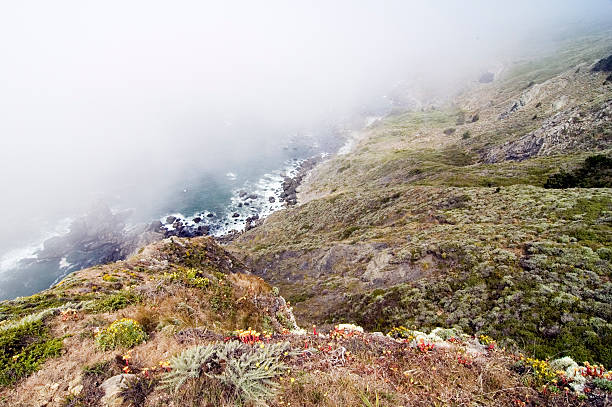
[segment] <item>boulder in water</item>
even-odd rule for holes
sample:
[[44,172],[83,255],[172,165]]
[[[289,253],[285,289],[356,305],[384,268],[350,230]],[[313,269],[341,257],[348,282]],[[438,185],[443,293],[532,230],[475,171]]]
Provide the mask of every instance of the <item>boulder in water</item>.
[[162,230],[163,226],[162,222],[158,220],[152,222],[151,223],[148,228],[149,231],[158,232],[159,232]]

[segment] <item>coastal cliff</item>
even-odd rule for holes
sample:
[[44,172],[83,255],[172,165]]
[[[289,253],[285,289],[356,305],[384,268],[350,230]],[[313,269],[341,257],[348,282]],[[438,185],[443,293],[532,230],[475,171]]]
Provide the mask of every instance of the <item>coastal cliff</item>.
[[609,37],[571,45],[556,54],[508,65],[502,71],[477,77],[466,89],[444,101],[423,101],[418,108],[400,108],[356,134],[350,152],[329,158],[283,183],[283,198],[292,205],[252,224],[245,232],[223,239],[170,237],[148,245],[129,258],[77,271],[37,295],[0,302],[0,406],[231,406],[235,405],[310,406],[509,405],[606,406],[612,399],[612,309],[612,84],[609,78]]

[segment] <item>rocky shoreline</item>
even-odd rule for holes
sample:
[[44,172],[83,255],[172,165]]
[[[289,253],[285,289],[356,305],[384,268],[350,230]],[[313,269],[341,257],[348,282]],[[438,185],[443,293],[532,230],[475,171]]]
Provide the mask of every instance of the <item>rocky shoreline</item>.
[[316,165],[322,161],[322,157],[311,157],[303,162],[298,168],[298,173],[293,177],[285,177],[282,186],[283,191],[280,196],[281,201],[285,201],[288,206],[292,206],[297,204],[297,189],[301,184],[306,176]]
[[[165,238],[173,236],[190,238],[199,236],[210,235],[215,226],[215,222],[219,224],[229,225],[228,221],[239,222],[244,222],[244,231],[254,228],[262,221],[261,215],[256,212],[246,217],[238,212],[232,212],[229,219],[223,219],[212,213],[201,213],[190,220],[172,215],[166,217],[163,222],[159,220],[152,222],[147,229],[152,232],[159,233]],[[283,207],[289,207],[297,204],[297,189],[301,184],[306,176],[316,165],[322,161],[322,156],[318,155],[302,161],[295,169],[295,174],[291,176],[283,176],[283,180],[277,193],[265,197],[252,191],[242,190],[238,192],[237,208],[252,207],[256,200],[263,200],[271,204],[284,203]],[[242,231],[233,230],[215,238],[221,241],[231,240]],[[204,223],[204,218],[208,218],[209,224]]]
[[[0,292],[0,298],[8,297],[9,292],[18,295],[28,295],[33,287],[39,292],[76,270],[125,259],[141,247],[172,236],[190,238],[212,234],[210,222],[225,222],[218,215],[211,213],[203,213],[190,220],[172,215],[165,217],[164,222],[156,220],[149,223],[129,224],[130,211],[114,212],[107,206],[99,202],[86,215],[73,221],[69,228],[68,233],[45,240],[41,248],[30,257],[21,259],[17,265],[20,272],[15,278],[4,282],[4,292]],[[297,204],[296,190],[309,172],[323,159],[319,155],[305,160],[297,166],[295,175],[284,177],[278,193],[267,197],[261,197],[253,192],[239,191],[240,202],[239,206],[250,206],[255,199],[267,199],[269,203],[282,202],[286,208]],[[258,226],[264,220],[257,212],[245,218],[235,212],[232,216],[236,221],[245,221],[245,231]],[[222,243],[229,242],[244,232],[234,230],[215,238]]]
[[[291,177],[285,176],[281,185],[281,194],[277,197],[272,196],[268,197],[269,202],[273,203],[277,200],[284,203],[286,208],[297,205],[297,188],[301,185],[305,178],[323,159],[321,156],[314,156],[302,162],[297,168],[297,173]],[[215,237],[216,241],[222,244],[227,244],[235,239],[243,233],[252,229],[260,225],[265,220],[257,214],[246,218],[244,231],[239,231],[235,230],[227,233],[221,236]]]
[[36,251],[15,263],[19,273],[12,273],[4,282],[0,294],[0,299],[26,295],[46,289],[76,270],[125,259],[145,245],[170,237],[190,238],[209,235],[214,237],[219,243],[228,243],[243,233],[260,225],[265,217],[277,210],[294,206],[298,203],[298,188],[305,180],[307,175],[331,153],[338,152],[346,142],[345,133],[339,132],[314,155],[302,160],[294,158],[281,174],[263,176],[262,180],[268,183],[265,188],[258,184],[245,185],[244,189],[236,191],[226,213],[199,212],[189,218],[177,213],[146,223],[130,224],[131,211],[114,212],[103,203],[99,203],[85,215],[73,221],[66,233],[46,239]]
[[44,241],[41,248],[28,257],[19,260],[15,268],[19,270],[19,273],[7,274],[0,291],[0,299],[31,294],[32,291],[37,292],[47,288],[63,278],[70,273],[81,269],[125,259],[139,248],[164,238],[163,234],[150,225],[145,224],[129,225],[127,221],[131,214],[130,210],[113,213],[108,206],[100,203],[93,207],[86,215],[74,220],[70,226],[68,233],[50,238]]

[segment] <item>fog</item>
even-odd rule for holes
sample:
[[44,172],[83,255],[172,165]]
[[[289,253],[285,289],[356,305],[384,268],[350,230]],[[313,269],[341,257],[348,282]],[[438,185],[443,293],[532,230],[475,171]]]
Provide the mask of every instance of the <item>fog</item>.
[[0,243],[36,232],[36,227],[25,219],[52,220],[72,211],[77,212],[97,197],[121,184],[129,186],[128,200],[152,200],[167,185],[180,181],[186,171],[209,171],[218,166],[227,167],[258,154],[292,134],[327,125],[376,103],[400,81],[416,79],[434,91],[449,89],[460,79],[476,76],[493,64],[528,52],[534,46],[546,46],[568,31],[612,20],[612,2],[608,1],[375,1],[217,1],[22,1],[0,4],[0,189],[2,193]]

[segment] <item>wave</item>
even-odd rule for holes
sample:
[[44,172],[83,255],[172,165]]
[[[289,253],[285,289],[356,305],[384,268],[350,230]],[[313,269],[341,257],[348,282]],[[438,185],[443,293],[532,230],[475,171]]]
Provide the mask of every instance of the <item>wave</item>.
[[[307,159],[294,159],[285,161],[279,170],[266,173],[254,182],[246,181],[239,187],[232,189],[230,198],[222,213],[216,213],[204,210],[188,215],[179,212],[169,213],[159,218],[166,230],[171,231],[175,230],[174,223],[177,219],[185,226],[190,227],[205,226],[209,227],[209,234],[216,237],[222,236],[232,232],[239,232],[245,230],[248,220],[264,218],[286,206],[280,196],[282,189],[282,184],[285,178],[295,176],[298,172],[301,165]],[[233,181],[238,177],[232,172],[227,172],[226,177]],[[169,218],[173,222],[168,222]]]
[[53,237],[64,235],[69,232],[69,227],[73,220],[72,218],[65,218],[58,222],[55,226],[52,231],[48,231],[34,241],[17,248],[8,251],[2,254],[0,258],[0,274],[13,270],[19,267],[19,263],[23,260],[28,259],[37,259],[37,253],[43,249],[45,241]]

